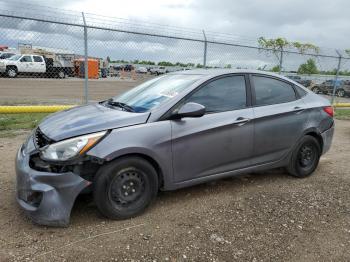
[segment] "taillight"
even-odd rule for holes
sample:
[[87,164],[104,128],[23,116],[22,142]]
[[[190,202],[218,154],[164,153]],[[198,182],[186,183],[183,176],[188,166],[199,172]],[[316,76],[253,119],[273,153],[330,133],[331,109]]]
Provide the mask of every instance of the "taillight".
[[333,117],[334,115],[334,111],[332,106],[328,106],[323,108],[324,112],[326,112],[329,116]]

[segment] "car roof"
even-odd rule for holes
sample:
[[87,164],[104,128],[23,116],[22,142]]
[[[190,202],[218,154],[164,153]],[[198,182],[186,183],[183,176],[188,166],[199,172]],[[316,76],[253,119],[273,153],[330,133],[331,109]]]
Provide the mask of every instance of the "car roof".
[[222,75],[227,74],[233,74],[242,73],[248,74],[246,73],[255,74],[260,74],[277,77],[288,81],[292,80],[287,77],[282,76],[282,75],[266,71],[257,70],[249,69],[195,69],[191,70],[178,71],[170,73],[171,74],[177,74],[192,75],[190,74],[198,75],[209,76],[213,77]]

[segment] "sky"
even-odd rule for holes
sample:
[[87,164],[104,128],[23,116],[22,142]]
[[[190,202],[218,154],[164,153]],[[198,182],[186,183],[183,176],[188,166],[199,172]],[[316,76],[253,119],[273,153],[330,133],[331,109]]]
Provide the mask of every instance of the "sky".
[[[217,1],[209,0],[143,0],[121,1],[110,0],[104,1],[86,0],[61,1],[60,8],[106,15],[176,26],[195,28],[232,34],[244,37],[255,39],[259,36],[274,37],[282,36],[288,39],[305,42],[310,42],[320,46],[329,47],[334,47],[342,49],[350,47],[350,40],[349,36],[350,20],[349,12],[350,4],[349,0],[292,0],[221,0]],[[46,1],[34,1],[43,4],[48,3]],[[57,1],[48,1],[53,4]]]
[[[170,34],[179,32],[201,38],[201,29],[205,30],[209,37],[217,37],[220,33],[236,42],[251,45],[256,45],[256,39],[261,36],[269,38],[282,37],[292,41],[308,42],[324,48],[328,52],[335,54],[334,49],[345,49],[350,48],[349,30],[350,26],[350,2],[345,0],[321,0],[315,1],[295,0],[291,1],[275,0],[222,0],[218,1],[208,0],[133,0],[129,1],[109,0],[104,1],[88,0],[63,0],[59,1],[47,0],[32,0],[30,8],[35,9],[35,5],[46,6],[59,9],[72,10],[76,16],[80,12],[95,14],[106,17],[106,21],[117,21],[127,28],[131,28],[133,23],[145,28],[152,32],[166,31]],[[91,40],[89,49],[92,54],[102,56],[110,55],[114,58],[127,59],[181,60],[202,63],[203,48],[201,43],[194,43],[164,39],[158,39],[96,30],[88,33]],[[12,43],[21,41],[42,44],[54,43],[54,47],[72,48],[81,53],[81,32],[75,28],[61,28],[55,25],[49,26],[27,21],[15,22],[7,20],[1,23],[7,30],[0,32],[0,36]],[[228,63],[238,66],[249,67],[271,66],[277,64],[273,57],[250,50],[208,45],[208,63],[223,65]],[[20,12],[20,1],[8,1],[4,2],[0,0],[0,10],[11,10],[15,12]],[[286,62],[290,67],[294,67],[303,60],[296,57],[287,57]],[[320,61],[319,65],[332,68],[336,66],[336,61]],[[48,39],[47,34],[51,29],[51,35]],[[49,11],[46,16],[51,17]],[[161,27],[167,25],[172,27]]]

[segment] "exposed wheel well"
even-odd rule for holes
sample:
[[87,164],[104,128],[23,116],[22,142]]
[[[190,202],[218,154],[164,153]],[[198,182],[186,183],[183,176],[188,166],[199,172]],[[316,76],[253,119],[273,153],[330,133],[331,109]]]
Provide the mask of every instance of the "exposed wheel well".
[[16,65],[9,65],[5,67],[7,68],[6,69],[14,68],[16,71],[18,70]]
[[323,139],[321,135],[313,131],[311,132],[309,132],[304,135],[309,135],[314,137],[315,138],[316,138],[319,143],[321,148],[321,153],[323,150]]
[[151,157],[147,155],[138,153],[131,153],[133,154],[128,154],[120,156],[112,160],[113,161],[121,158],[132,157],[138,157],[142,158],[147,161],[153,166],[157,173],[158,177],[159,184],[159,188],[162,188],[164,184],[164,176],[162,171],[158,163]]

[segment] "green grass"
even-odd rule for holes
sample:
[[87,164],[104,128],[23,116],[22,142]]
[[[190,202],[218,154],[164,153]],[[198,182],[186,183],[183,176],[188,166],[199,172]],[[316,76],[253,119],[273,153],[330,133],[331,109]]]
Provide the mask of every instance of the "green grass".
[[0,114],[0,132],[5,133],[11,133],[11,131],[22,130],[27,130],[32,129],[37,126],[37,125],[44,117],[48,115],[48,113],[25,113],[21,114]]
[[350,109],[343,109],[337,108],[339,109],[336,109],[335,113],[335,117],[336,119],[345,120],[350,120]]
[[[0,137],[12,137],[17,135],[16,133],[20,130],[30,130],[36,127],[41,120],[49,113],[24,113],[22,114],[0,114]],[[350,109],[340,109],[338,108],[335,113],[335,118],[342,120],[350,120]]]

